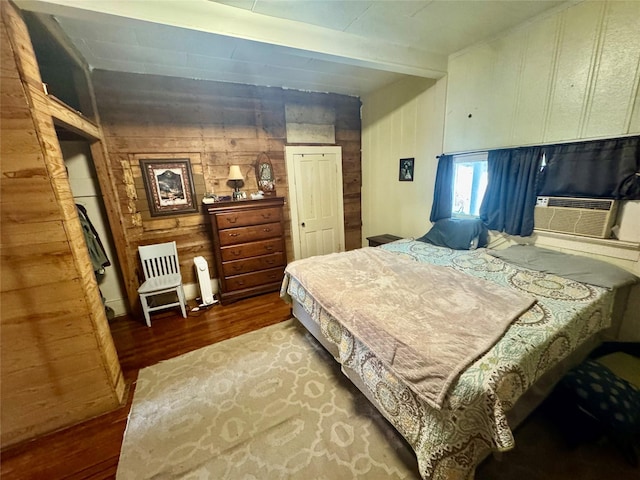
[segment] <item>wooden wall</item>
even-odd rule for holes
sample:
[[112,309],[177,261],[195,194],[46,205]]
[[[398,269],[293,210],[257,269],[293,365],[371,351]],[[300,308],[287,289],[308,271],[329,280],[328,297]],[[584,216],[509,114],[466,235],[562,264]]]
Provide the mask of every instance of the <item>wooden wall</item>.
[[[210,228],[200,201],[206,191],[228,196],[232,190],[226,183],[230,164],[239,164],[246,180],[243,190],[254,193],[257,189],[253,164],[263,151],[270,157],[275,171],[277,195],[289,198],[284,152],[286,141],[285,104],[328,106],[336,111],[336,144],[343,148],[343,177],[346,249],[361,247],[361,211],[360,102],[358,98],[332,94],[310,93],[274,88],[102,71],[94,71],[92,80],[109,158],[109,165],[118,186],[114,193],[122,209],[125,240],[130,269],[123,272],[130,303],[135,306],[138,302],[136,292],[141,276],[137,259],[137,246],[171,240],[177,240],[184,283],[196,283],[192,258],[201,254],[208,260],[210,268],[214,265]],[[140,158],[186,158],[190,157],[199,213],[154,218],[150,215],[139,163]],[[285,205],[287,227],[286,233],[289,258],[292,254],[288,209]]]
[[0,329],[1,349],[1,443],[2,447],[78,422],[116,408],[124,397],[124,382],[79,222],[54,127],[27,29],[18,12],[9,2],[0,2],[2,19],[0,34],[1,58],[0,82],[1,108],[1,169],[0,185],[1,251],[0,262],[1,276],[0,301],[2,305]]

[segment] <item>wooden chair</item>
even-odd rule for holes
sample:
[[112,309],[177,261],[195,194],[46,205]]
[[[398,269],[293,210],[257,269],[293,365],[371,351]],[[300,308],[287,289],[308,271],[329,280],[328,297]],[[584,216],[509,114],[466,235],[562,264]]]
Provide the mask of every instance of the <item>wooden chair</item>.
[[165,243],[138,247],[139,253],[145,276],[145,280],[138,290],[147,326],[151,327],[150,312],[173,307],[180,306],[183,318],[187,318],[186,304],[175,241]]

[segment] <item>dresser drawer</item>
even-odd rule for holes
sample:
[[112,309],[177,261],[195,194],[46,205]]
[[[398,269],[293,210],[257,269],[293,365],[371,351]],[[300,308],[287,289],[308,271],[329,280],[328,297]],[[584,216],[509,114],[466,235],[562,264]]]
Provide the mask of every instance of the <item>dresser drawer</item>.
[[219,240],[221,246],[225,246],[254,241],[276,237],[281,237],[283,233],[281,223],[270,223],[266,224],[228,229],[219,231]]
[[284,275],[284,266],[280,267],[261,271],[233,276],[225,278],[226,291],[231,291],[244,289],[263,285],[271,283],[281,283]]
[[259,209],[252,211],[233,212],[219,213],[215,215],[217,225],[219,230],[230,228],[262,224],[267,223],[280,222],[281,218],[281,209],[277,207],[275,208],[269,208]]
[[212,230],[216,271],[220,282],[219,297],[222,303],[232,302],[255,295],[278,291],[281,285],[287,260],[284,234],[285,230],[283,206],[284,208],[284,197],[271,197],[255,200],[217,202],[206,207]]
[[243,244],[224,247],[220,248],[222,262],[224,262],[275,253],[283,252],[283,243],[281,238],[275,238],[273,239],[260,241]]
[[285,264],[283,253],[274,254],[231,261],[223,263],[224,276],[227,277],[250,272],[264,270],[281,266]]

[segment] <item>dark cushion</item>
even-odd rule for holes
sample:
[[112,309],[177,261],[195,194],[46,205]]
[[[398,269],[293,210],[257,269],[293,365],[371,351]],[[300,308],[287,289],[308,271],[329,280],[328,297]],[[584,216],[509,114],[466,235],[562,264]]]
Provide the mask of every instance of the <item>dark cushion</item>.
[[640,430],[640,390],[626,380],[615,375],[609,368],[594,360],[587,360],[577,367],[568,372],[561,382],[562,386],[573,393],[578,406],[601,422],[605,427],[621,433],[634,434]]
[[458,250],[467,250],[486,246],[488,238],[488,231],[486,227],[480,219],[468,219],[447,218],[436,221],[428,232],[416,240]]

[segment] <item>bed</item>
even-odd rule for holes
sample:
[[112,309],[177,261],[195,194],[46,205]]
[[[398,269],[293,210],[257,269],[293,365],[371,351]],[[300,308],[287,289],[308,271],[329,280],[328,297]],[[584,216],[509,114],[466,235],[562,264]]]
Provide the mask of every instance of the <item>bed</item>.
[[[476,466],[490,453],[506,451],[515,446],[512,430],[541,402],[566,371],[583,360],[612,328],[613,306],[617,290],[589,284],[513,264],[495,256],[488,249],[456,250],[410,239],[379,246],[291,262],[287,268],[281,290],[282,298],[292,303],[293,314],[325,347],[341,365],[342,370],[399,432],[414,450],[423,479],[473,479]],[[424,315],[416,314],[421,301],[432,317],[435,307],[444,309],[450,320],[420,330]],[[504,295],[507,301],[498,308],[508,310],[506,318],[480,301],[483,287],[489,290],[490,304]],[[456,311],[462,297],[472,297],[470,309]],[[457,353],[446,361],[448,345]],[[497,329],[490,326],[494,319],[498,325]],[[427,360],[422,358],[423,351],[428,351]],[[460,341],[459,332],[468,336]],[[432,279],[430,270],[438,271]]]

